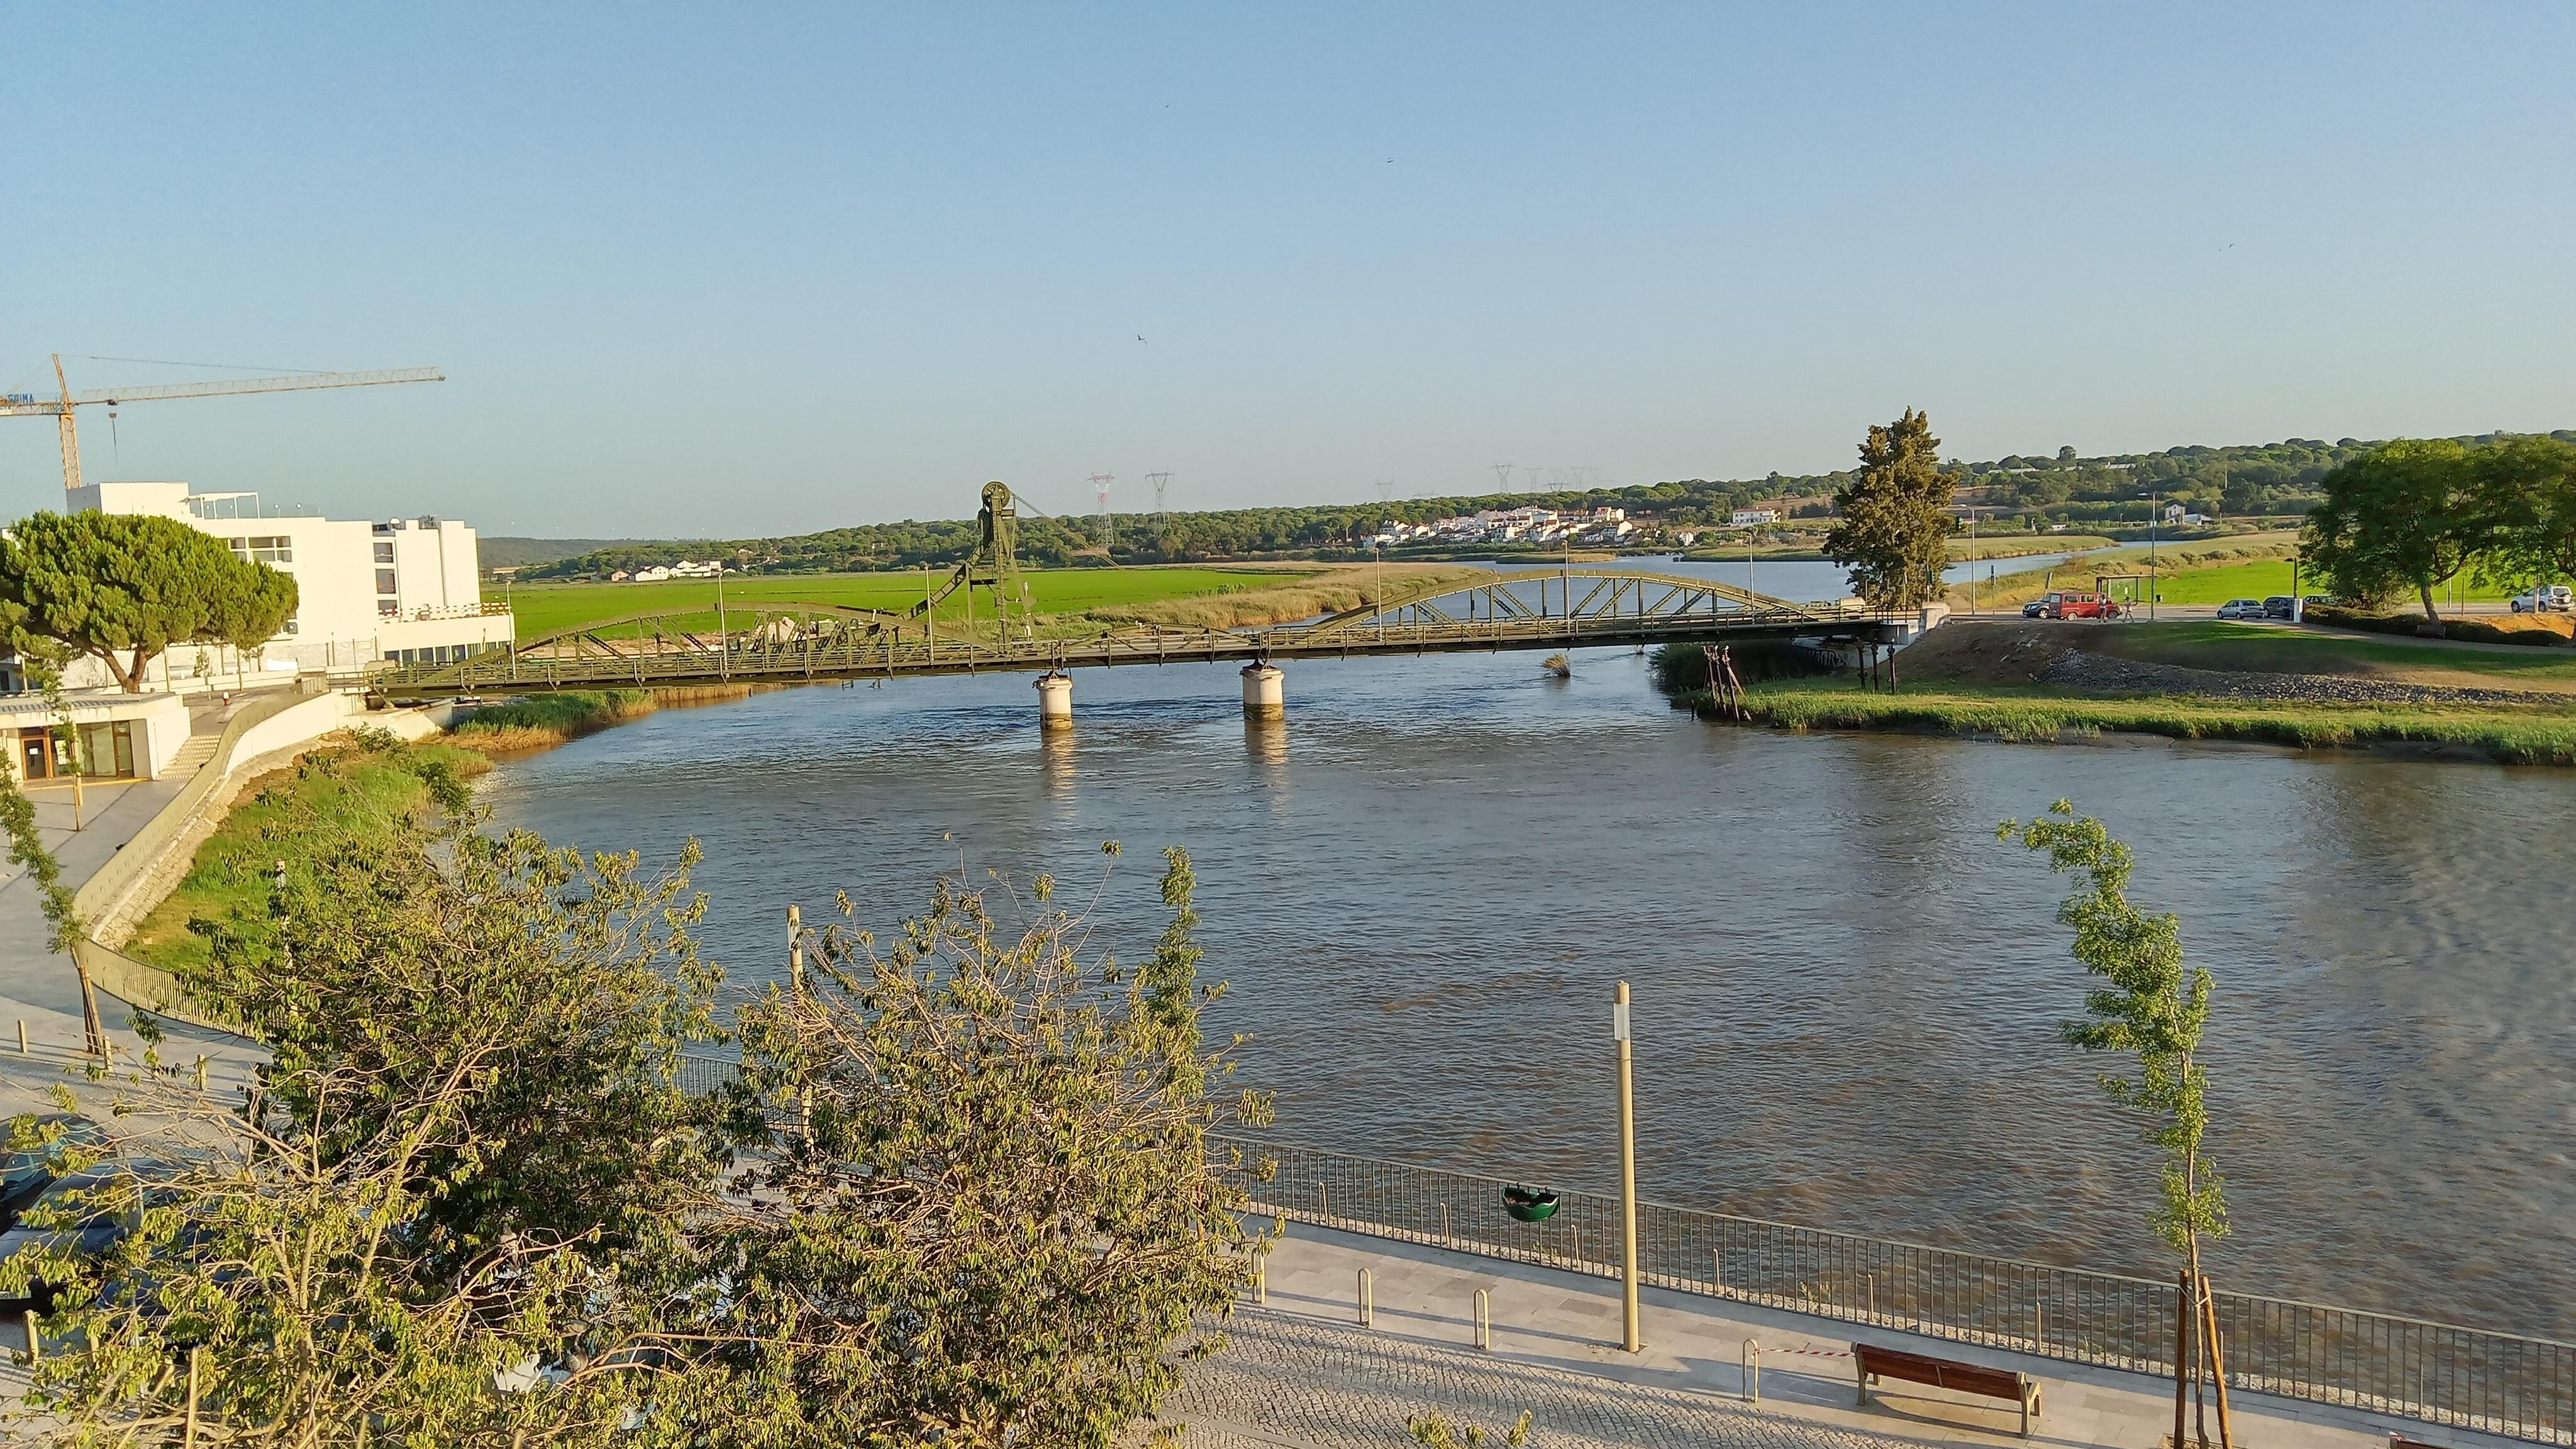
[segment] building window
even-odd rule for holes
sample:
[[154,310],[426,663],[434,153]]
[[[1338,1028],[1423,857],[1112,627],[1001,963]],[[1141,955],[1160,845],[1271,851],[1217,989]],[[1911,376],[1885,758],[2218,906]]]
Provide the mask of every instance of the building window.
[[373,555],[375,563],[382,565],[388,565],[395,562],[395,545],[389,541],[381,541],[373,543]]
[[380,596],[398,594],[396,571],[391,569],[377,569],[376,574],[376,591]]
[[249,536],[231,538],[226,541],[228,547],[237,557],[246,561],[267,564],[287,564],[293,561],[292,536]]
[[377,599],[377,609],[380,616],[389,617],[397,616],[400,612],[398,599],[387,597]]
[[126,721],[80,725],[82,774],[90,778],[133,778],[136,774],[132,723]]

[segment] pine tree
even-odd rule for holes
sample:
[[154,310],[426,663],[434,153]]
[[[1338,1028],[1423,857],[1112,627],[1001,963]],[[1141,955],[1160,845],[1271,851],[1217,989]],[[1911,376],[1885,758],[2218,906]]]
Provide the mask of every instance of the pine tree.
[[1876,608],[1916,609],[1938,595],[1952,520],[1947,507],[1958,475],[1941,471],[1937,462],[1940,439],[1930,436],[1928,415],[1909,408],[1894,424],[1872,427],[1859,449],[1862,467],[1834,497],[1838,518],[1823,547],[1829,558],[1848,567],[1852,589]]

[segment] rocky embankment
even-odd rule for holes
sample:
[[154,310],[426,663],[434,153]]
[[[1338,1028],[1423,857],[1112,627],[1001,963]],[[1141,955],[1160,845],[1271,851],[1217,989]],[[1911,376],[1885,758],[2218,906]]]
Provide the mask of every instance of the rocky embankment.
[[2570,701],[2570,696],[2517,691],[2417,685],[2333,675],[2220,671],[2127,660],[2082,649],[2055,655],[2031,677],[2034,683],[2109,693],[2159,693],[2233,699],[2339,704],[2476,705],[2511,705]]

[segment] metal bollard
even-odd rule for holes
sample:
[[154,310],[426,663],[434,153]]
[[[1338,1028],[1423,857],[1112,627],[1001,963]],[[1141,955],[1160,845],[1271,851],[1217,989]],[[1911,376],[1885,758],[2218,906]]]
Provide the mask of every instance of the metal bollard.
[[19,1049],[22,1055],[28,1054],[30,1050],[26,1019],[20,1018],[17,1023]]
[[22,1318],[28,1346],[28,1363],[32,1366],[41,1362],[41,1345],[38,1330],[36,1313],[31,1309],[23,1313]]
[[1747,1402],[1756,1403],[1760,1402],[1760,1349],[1757,1341],[1749,1338],[1745,1342],[1743,1352],[1743,1368],[1744,1396]]
[[1357,1271],[1357,1284],[1359,1324],[1364,1328],[1373,1326],[1373,1281],[1370,1269],[1362,1268]]
[[1267,1305],[1266,1266],[1266,1253],[1256,1258],[1253,1286],[1253,1298],[1256,1305]]
[[198,1054],[195,1064],[195,1082],[197,1090],[204,1092],[208,1085],[207,1057],[203,1054]]
[[1479,1288],[1474,1295],[1474,1342],[1476,1349],[1491,1350],[1490,1299],[1487,1289]]

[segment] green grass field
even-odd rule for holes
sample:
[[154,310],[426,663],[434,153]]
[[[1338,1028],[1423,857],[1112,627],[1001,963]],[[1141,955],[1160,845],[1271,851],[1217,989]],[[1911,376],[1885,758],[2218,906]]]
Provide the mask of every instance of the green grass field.
[[2576,690],[2576,651],[2546,648],[2470,649],[2409,642],[2401,638],[2318,633],[2269,626],[2200,620],[2125,624],[2090,635],[2091,647],[2123,658],[2211,670],[2400,677],[2418,682]]
[[[1315,575],[1313,569],[1155,567],[1031,570],[1023,573],[1040,614],[1076,614],[1091,610],[1250,590]],[[687,614],[680,627],[713,628],[716,618],[716,584],[712,579],[647,583],[600,583],[520,586],[506,592],[487,584],[486,601],[507,597],[514,607],[516,636],[524,641],[582,624],[656,611]],[[863,609],[902,610],[922,601],[926,580],[945,578],[946,569],[934,576],[919,572],[761,576],[727,579],[723,585],[725,604],[816,603]],[[965,618],[962,593],[942,603],[940,620]],[[990,610],[990,599],[978,600],[979,613]]]
[[[2293,592],[2292,562],[2280,559],[2193,569],[2164,575],[2159,590],[2161,602],[2179,604],[2215,604],[2242,597],[2261,598]],[[2482,586],[2464,580],[2457,597],[2478,601],[2502,601],[2515,591]],[[2300,574],[2299,589],[2312,593],[2326,591],[2311,571]],[[2447,589],[2441,596],[2445,602],[2455,596]]]
[[[1747,691],[1759,722],[1786,729],[1837,728],[1928,730],[2028,741],[2049,741],[2071,732],[2137,732],[2178,739],[2242,740],[2311,748],[2404,745],[2457,748],[2506,763],[2576,765],[2576,710],[2542,706],[2481,708],[2263,703],[2184,698],[2102,698],[2034,688],[1908,689],[1894,695],[1863,691],[1846,677],[1765,682]],[[1686,695],[1675,704],[1696,703]]]

